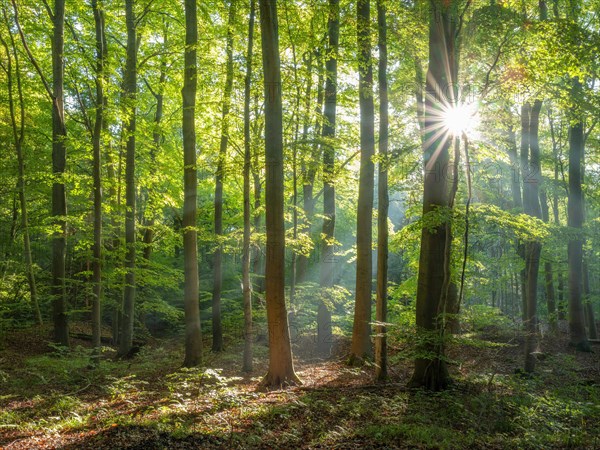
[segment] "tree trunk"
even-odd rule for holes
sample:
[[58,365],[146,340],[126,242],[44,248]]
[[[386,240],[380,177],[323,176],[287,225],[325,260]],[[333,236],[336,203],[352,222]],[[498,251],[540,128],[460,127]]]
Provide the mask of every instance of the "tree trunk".
[[[301,166],[304,217],[303,222],[306,229],[309,235],[311,234],[311,227],[314,214],[313,198],[313,187],[314,177],[311,182],[308,178],[307,167],[304,159],[302,159]],[[311,118],[311,100],[313,80],[312,75],[313,63],[313,52],[309,52],[305,60],[306,64],[307,76],[305,95],[305,108],[302,141],[307,150],[312,147],[309,143],[309,130]],[[297,284],[303,283],[306,279],[306,275],[309,255],[299,254],[296,260],[296,268],[295,273]]]
[[104,65],[106,53],[105,49],[104,14],[102,9],[97,0],[92,0],[92,4],[95,26],[96,48],[96,114],[92,138],[93,144],[93,194],[94,222],[93,267],[93,275],[92,279],[93,287],[92,312],[92,344],[94,348],[94,360],[97,364],[100,355],[101,341],[101,314],[102,292],[102,207],[101,144],[104,116],[105,99],[104,94],[104,86],[106,79]]
[[[437,1],[431,1],[431,12],[429,34],[429,66],[426,78],[426,92],[424,118],[425,135],[423,140],[424,164],[425,171],[423,205],[423,216],[433,213],[439,208],[448,207],[448,198],[447,180],[443,175],[448,170],[450,138],[446,135],[439,135],[439,111],[445,106],[442,100],[438,94],[440,87],[449,88],[455,82],[458,57],[456,46],[458,17],[453,7],[443,5]],[[434,390],[444,389],[450,380],[444,357],[443,332],[444,326],[440,313],[444,305],[439,304],[443,297],[442,286],[447,275],[444,263],[447,243],[449,224],[441,223],[434,230],[424,227],[422,231],[416,306],[416,320],[418,331],[424,340],[419,347],[413,375],[409,385]]]
[[379,68],[378,75],[380,99],[379,153],[378,204],[377,270],[376,309],[375,370],[375,380],[380,381],[387,379],[387,339],[386,335],[387,309],[388,239],[389,241],[388,220],[389,199],[388,192],[388,125],[389,121],[388,114],[387,50],[387,25],[386,16],[387,8],[383,0],[377,0],[379,38]]
[[250,182],[251,156],[250,110],[253,47],[255,14],[255,0],[250,0],[250,15],[248,29],[248,42],[246,62],[246,69],[244,99],[244,170],[243,174],[244,218],[242,270],[242,282],[244,317],[244,346],[242,371],[247,372],[253,371],[253,330],[252,307],[252,289],[250,281],[250,249],[251,227]]
[[511,191],[513,200],[512,203],[512,207],[521,211],[522,205],[522,200],[520,184],[520,179],[519,160],[517,154],[516,134],[511,124],[508,133],[508,154],[511,165],[511,170],[512,174],[511,181]]
[[277,3],[273,0],[259,0],[263,63],[265,108],[265,142],[266,188],[265,196],[266,212],[266,230],[267,234],[265,278],[266,286],[267,320],[269,331],[269,370],[260,384],[264,387],[279,387],[301,383],[294,371],[285,301],[285,243],[283,183],[283,125],[277,10]]
[[360,145],[361,153],[357,210],[357,218],[356,245],[357,249],[356,266],[356,283],[355,306],[352,341],[349,360],[349,365],[361,365],[364,360],[372,355],[371,340],[371,303],[372,281],[372,227],[374,184],[374,164],[372,160],[375,146],[374,131],[373,73],[371,59],[370,0],[358,0],[357,7],[357,32],[359,87],[360,127]]
[[[522,109],[530,114],[523,114],[522,121],[528,120],[528,125],[523,131],[523,139],[529,143],[529,157],[527,153],[520,155],[525,158],[526,163],[523,167],[524,212],[529,215],[538,219],[542,218],[539,199],[539,187],[542,180],[541,175],[539,141],[539,117],[542,104],[541,100],[535,100],[533,107],[529,108],[529,104]],[[539,267],[541,248],[541,243],[537,241],[530,241],[525,243],[526,304],[525,323],[526,338],[525,347],[525,372],[532,373],[535,369],[535,358],[534,353],[537,349],[538,344],[537,291]]]
[[[30,298],[33,308],[33,310],[38,326],[43,324],[38,297],[33,264],[29,231],[28,211],[27,204],[25,184],[25,161],[23,153],[23,144],[25,136],[25,106],[21,81],[21,72],[19,58],[13,35],[11,33],[10,38],[12,50],[12,54],[5,40],[0,36],[0,40],[6,52],[7,61],[7,65],[5,69],[7,77],[7,88],[8,92],[10,116],[18,168],[18,177],[17,186],[21,216],[21,224],[23,236],[23,254],[26,266],[27,277],[30,293]],[[14,55],[15,67],[14,73],[16,78],[19,113],[19,121],[17,121],[15,109],[15,101],[13,91],[13,80],[12,57]]]
[[52,213],[58,226],[58,230],[53,237],[52,266],[52,286],[54,329],[54,342],[65,346],[69,346],[69,331],[65,280],[66,276],[66,254],[67,214],[64,175],[66,164],[66,131],[64,109],[64,33],[65,0],[56,0],[53,17],[54,25],[52,44],[53,96],[52,122],[53,126],[53,144],[52,159],[54,179],[52,189]]
[[233,79],[233,31],[235,19],[236,1],[231,0],[229,7],[229,12],[226,51],[227,58],[226,71],[226,77],[223,100],[221,135],[215,182],[214,215],[214,230],[217,241],[217,247],[214,254],[213,273],[212,318],[212,334],[213,338],[212,347],[212,352],[219,352],[223,350],[223,337],[221,317],[222,266],[223,251],[221,241],[223,233],[223,183],[229,135],[228,127]]
[[[579,115],[575,113],[576,117],[571,118],[577,122],[571,123],[569,131],[569,186],[568,209],[568,226],[580,233],[568,241],[568,258],[569,274],[568,278],[569,292],[569,327],[571,343],[580,351],[591,351],[585,329],[584,312],[582,300],[582,273],[583,239],[581,235],[583,224],[582,164],[584,149],[584,141],[583,124]],[[572,100],[577,102],[582,90],[582,85],[578,78],[572,80]]]
[[[156,164],[156,155],[160,148],[163,138],[163,134],[160,127],[163,118],[164,102],[164,87],[166,79],[167,62],[165,57],[161,62],[158,89],[152,93],[156,101],[156,107],[154,119],[153,144],[150,153],[150,161],[153,166]],[[153,249],[155,218],[155,213],[151,211],[145,222],[143,238],[143,258],[145,265],[149,264]],[[168,39],[168,34],[165,27],[163,46],[167,47]]]
[[185,0],[185,9],[186,43],[184,59],[185,66],[184,73],[184,85],[182,90],[183,112],[182,127],[183,131],[184,175],[184,208],[183,217],[184,259],[184,296],[185,318],[185,357],[183,365],[187,367],[193,367],[202,363],[202,340],[199,307],[199,291],[196,219],[197,213],[197,176],[195,114],[197,83],[197,45],[198,41],[197,20],[197,6],[195,0]]
[[335,264],[335,248],[334,241],[336,213],[335,194],[335,146],[337,99],[337,63],[339,43],[339,0],[329,0],[328,34],[328,58],[326,64],[326,78],[324,120],[322,134],[323,162],[323,211],[322,242],[320,276],[321,297],[318,304],[317,321],[317,351],[320,356],[327,357],[331,356],[332,334],[331,313],[324,299],[328,295],[328,291],[333,285]]
[[125,104],[125,120],[124,127],[126,139],[126,171],[125,175],[126,195],[125,234],[125,269],[126,267],[122,327],[118,354],[122,357],[129,354],[132,346],[134,323],[135,295],[135,285],[136,229],[135,222],[136,200],[135,169],[136,135],[137,70],[137,42],[136,19],[134,13],[134,6],[135,0],[126,0],[126,25],[127,33],[126,64],[123,85],[123,97]]
[[[323,54],[318,46],[311,54],[311,58],[316,60],[318,76],[317,89],[317,96],[315,108],[314,134],[314,139],[310,149],[308,165],[303,159],[301,170],[303,174],[303,206],[307,222],[311,226],[313,222],[316,203],[318,197],[314,196],[314,184],[317,173],[318,166],[316,162],[320,160],[321,138],[322,122],[321,111],[323,110],[324,98],[324,91],[323,86],[325,77],[321,54]],[[308,256],[300,255],[297,267],[297,279],[298,283],[303,282],[306,278],[309,271],[310,258]],[[306,129],[308,130],[310,118],[307,111],[307,124]],[[308,101],[307,108],[310,106]]]
[[[550,329],[553,334],[556,334],[558,330],[556,306],[556,300],[553,276],[553,266],[551,261],[545,261],[544,266],[545,294],[548,312],[548,318]],[[549,223],[549,210],[547,194],[545,189],[540,190],[540,201],[542,217],[545,223]]]
[[587,322],[589,338],[594,340],[598,339],[597,327],[596,327],[594,311],[591,296],[590,284],[589,279],[589,267],[587,261],[583,260],[583,290],[584,296],[585,314],[586,322]]
[[[260,169],[260,160],[258,147],[255,147],[253,155],[253,163],[254,169],[252,170],[253,174],[254,216],[254,229],[256,233],[261,233],[261,219],[262,215],[261,211],[262,193],[262,189]],[[256,243],[253,253],[252,271],[254,275],[254,291],[261,293],[264,292],[264,263],[262,251],[260,243]],[[259,114],[257,105],[255,105],[255,118]]]

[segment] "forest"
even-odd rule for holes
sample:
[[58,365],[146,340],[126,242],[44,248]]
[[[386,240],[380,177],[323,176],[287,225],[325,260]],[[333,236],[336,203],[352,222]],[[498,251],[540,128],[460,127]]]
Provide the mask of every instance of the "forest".
[[376,449],[600,449],[600,125],[600,0],[0,0],[0,449]]

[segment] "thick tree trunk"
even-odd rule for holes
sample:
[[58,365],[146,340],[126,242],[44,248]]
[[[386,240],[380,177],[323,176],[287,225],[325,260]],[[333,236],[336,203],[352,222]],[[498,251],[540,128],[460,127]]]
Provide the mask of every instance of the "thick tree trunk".
[[269,370],[260,384],[264,387],[279,387],[301,383],[294,371],[285,301],[285,278],[284,273],[285,263],[285,243],[283,183],[283,123],[277,11],[277,3],[273,0],[260,0],[260,16],[264,81],[265,111],[265,142],[266,188],[265,196],[266,214],[267,247],[265,276],[266,286],[267,320],[269,331]]
[[[568,246],[568,258],[569,274],[568,278],[569,292],[569,327],[571,343],[580,351],[592,351],[586,335],[582,297],[582,270],[583,248],[583,237],[579,235],[570,239]],[[584,151],[584,141],[583,124],[579,116],[571,118],[576,121],[570,125],[569,134],[569,186],[568,209],[568,226],[580,233],[583,225],[582,162]],[[576,77],[573,81],[572,94],[573,102],[578,99],[582,89],[581,83]]]
[[184,175],[184,208],[183,217],[184,259],[185,352],[184,367],[192,367],[202,363],[202,343],[199,304],[199,289],[196,221],[197,211],[197,176],[195,114],[197,83],[197,45],[198,41],[197,20],[197,6],[195,0],[185,0],[185,11],[186,41],[184,60],[185,65],[184,74],[184,85],[182,90],[183,112],[182,127],[183,131]]
[[93,288],[92,311],[92,344],[94,348],[94,362],[99,360],[101,344],[101,314],[102,292],[102,207],[101,144],[104,116],[105,99],[104,94],[104,86],[106,79],[104,65],[106,53],[105,49],[104,14],[102,9],[97,0],[92,0],[92,4],[95,26],[96,48],[96,114],[92,138],[93,144],[93,194],[94,222],[93,267],[93,274],[92,278]]
[[373,73],[371,59],[370,7],[370,0],[358,0],[357,7],[357,30],[359,89],[360,123],[360,146],[361,152],[357,214],[356,248],[357,246],[355,307],[352,340],[349,361],[350,365],[361,365],[364,360],[372,355],[371,340],[371,324],[372,260],[372,226],[374,187],[374,164],[372,160],[375,146],[374,130]]
[[136,201],[135,167],[136,137],[137,69],[137,41],[136,20],[134,12],[134,6],[135,0],[125,0],[127,37],[126,64],[123,85],[123,97],[125,104],[125,120],[124,127],[126,139],[126,160],[125,187],[126,195],[125,232],[125,284],[123,308],[123,317],[118,355],[122,357],[130,353],[132,345],[134,326],[135,289],[136,227],[135,221]]
[[53,91],[52,125],[53,131],[52,161],[53,169],[52,204],[52,215],[55,219],[58,230],[53,237],[52,266],[52,283],[54,334],[54,342],[65,346],[69,346],[69,331],[65,280],[66,276],[66,253],[67,215],[65,183],[63,178],[66,166],[66,131],[64,111],[64,34],[65,0],[56,0],[53,17],[54,27],[52,43]]
[[250,373],[253,369],[253,330],[252,307],[252,288],[250,280],[250,254],[251,220],[250,190],[251,150],[250,115],[250,110],[253,48],[254,36],[255,8],[255,0],[250,0],[250,15],[248,29],[248,46],[247,50],[244,101],[244,157],[243,186],[244,221],[242,267],[242,282],[244,317],[244,346],[242,370]]
[[317,316],[317,351],[320,356],[327,357],[331,356],[332,337],[331,312],[323,298],[328,295],[326,291],[333,286],[334,276],[334,270],[336,265],[334,239],[336,214],[334,174],[335,164],[335,146],[337,99],[337,63],[339,43],[339,0],[329,0],[328,36],[328,58],[326,64],[326,77],[324,119],[322,134],[323,162],[323,211],[322,242],[320,276],[321,298],[319,302]]
[[223,336],[221,316],[222,267],[223,252],[221,240],[223,233],[223,184],[229,134],[229,125],[228,127],[233,81],[233,39],[236,5],[236,0],[230,0],[229,11],[226,51],[227,58],[226,69],[226,77],[223,98],[222,120],[220,144],[215,181],[214,216],[214,230],[217,241],[217,247],[214,254],[213,271],[212,318],[212,334],[213,338],[212,347],[212,352],[219,352],[223,350]]
[[[448,207],[448,195],[447,180],[443,175],[448,168],[449,158],[450,136],[439,134],[439,112],[445,105],[440,98],[439,90],[441,85],[443,92],[454,84],[458,59],[456,46],[458,17],[452,6],[445,6],[437,1],[432,1],[429,34],[429,66],[426,78],[426,92],[424,118],[423,160],[425,173],[423,203],[423,215],[434,214],[437,209]],[[442,304],[444,279],[448,276],[444,262],[448,238],[448,224],[442,223],[432,230],[424,226],[422,231],[416,306],[416,321],[419,335],[423,338],[415,363],[415,369],[409,385],[434,390],[444,389],[449,384],[450,379],[444,357],[443,333],[444,327],[443,319],[440,315],[444,308]]]
[[379,136],[379,167],[378,190],[378,221],[376,309],[375,366],[375,380],[380,381],[387,379],[387,339],[386,335],[387,309],[388,242],[389,238],[388,221],[389,198],[388,193],[388,126],[389,122],[388,111],[387,49],[387,24],[386,15],[387,9],[384,0],[377,0],[379,39],[379,67],[378,76],[380,99],[379,111],[380,115]]

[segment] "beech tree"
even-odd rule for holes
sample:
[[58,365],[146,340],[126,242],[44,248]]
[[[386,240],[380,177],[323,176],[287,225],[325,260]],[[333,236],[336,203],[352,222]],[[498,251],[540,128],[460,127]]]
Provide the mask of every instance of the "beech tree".
[[244,96],[244,146],[243,195],[244,221],[242,259],[242,282],[244,317],[244,349],[242,370],[247,373],[253,370],[253,348],[252,333],[253,329],[252,314],[252,290],[250,278],[250,256],[251,220],[250,190],[251,174],[251,159],[252,155],[251,148],[250,111],[252,70],[255,14],[256,7],[255,0],[250,0],[250,14],[248,28],[248,40]]
[[223,350],[223,334],[221,318],[222,263],[223,252],[222,245],[219,241],[222,237],[223,231],[223,181],[227,154],[230,113],[230,108],[233,85],[233,42],[236,8],[236,0],[231,0],[229,6],[229,15],[227,27],[227,34],[226,53],[227,57],[226,70],[226,77],[223,98],[221,134],[215,181],[214,212],[214,230],[218,243],[214,254],[213,267],[214,275],[213,279],[212,316],[212,331],[213,335],[212,352],[219,352]]
[[184,258],[184,274],[185,278],[184,293],[185,315],[185,353],[184,366],[191,367],[199,365],[202,361],[202,342],[199,309],[199,292],[196,217],[197,213],[197,185],[196,136],[195,125],[197,78],[197,45],[198,41],[197,20],[197,6],[195,0],[185,0],[185,20],[186,30],[184,63],[185,61],[184,78],[184,85],[182,90],[183,106],[183,117],[182,121],[184,153],[184,212],[183,216]]
[[357,208],[357,219],[356,242],[357,249],[356,266],[356,290],[354,320],[352,338],[352,344],[349,361],[350,365],[361,364],[364,359],[372,355],[370,335],[371,327],[372,257],[372,215],[374,192],[374,165],[373,160],[375,143],[374,125],[373,76],[371,57],[370,0],[358,0],[357,7],[357,41],[359,52],[358,64],[359,82],[360,128],[360,163],[359,190]]
[[[324,217],[322,229],[323,239],[321,257],[320,282],[321,288],[331,288],[333,284],[336,261],[334,252],[335,226],[335,182],[334,178],[335,160],[335,135],[337,100],[337,65],[339,41],[339,0],[329,0],[328,33],[328,58],[326,64],[326,76],[325,99],[324,121],[322,133],[323,141],[323,213]],[[331,313],[325,302],[321,299],[318,306],[317,323],[317,351],[323,356],[329,356],[331,351],[332,337]],[[325,291],[322,295],[326,295]]]
[[53,175],[52,194],[52,215],[55,221],[56,229],[53,237],[52,258],[52,286],[53,308],[54,342],[69,347],[69,333],[67,303],[65,282],[66,246],[67,225],[66,192],[64,178],[66,163],[66,139],[67,133],[65,121],[64,102],[64,38],[65,0],[55,0],[53,10],[46,8],[53,24],[52,47],[52,86],[47,80],[38,62],[30,50],[24,33],[20,25],[18,9],[16,2],[12,0],[14,17],[21,39],[31,63],[35,68],[41,79],[52,104],[52,171]]
[[[43,322],[38,297],[31,249],[25,176],[25,158],[23,152],[23,144],[25,136],[25,103],[22,84],[21,66],[14,36],[10,34],[10,48],[5,39],[0,36],[0,41],[6,53],[6,64],[0,64],[6,74],[10,120],[18,169],[18,178],[17,185],[21,217],[21,225],[23,229],[23,252],[27,269],[27,278],[29,286],[31,299],[37,323],[42,326]],[[4,20],[8,30],[10,26],[7,12],[3,10]],[[16,100],[14,89],[16,79]],[[14,60],[14,71],[13,68],[13,58]]]
[[267,234],[265,280],[267,311],[267,322],[269,333],[269,369],[260,385],[267,387],[277,387],[301,383],[294,371],[289,332],[284,290],[285,286],[285,236],[283,206],[283,134],[279,46],[277,4],[276,0],[259,0],[264,81],[265,117],[265,155],[266,177],[265,185],[266,225]]
[[126,60],[123,84],[124,120],[124,129],[126,140],[126,164],[125,183],[126,187],[125,236],[125,285],[123,303],[123,320],[121,326],[121,333],[118,352],[121,357],[128,355],[132,347],[133,343],[136,284],[135,278],[136,256],[136,182],[135,173],[136,151],[137,77],[137,56],[138,52],[137,21],[134,9],[136,0],[125,0],[127,40],[126,51]]
[[377,4],[378,26],[379,65],[378,78],[380,101],[379,110],[379,169],[378,188],[377,267],[376,312],[375,367],[375,379],[381,381],[387,378],[387,339],[386,335],[387,329],[385,324],[387,320],[388,248],[389,241],[388,218],[389,201],[388,188],[388,170],[389,112],[387,69],[387,6],[385,0],[378,0]]
[[416,321],[418,332],[421,336],[413,375],[409,385],[435,390],[444,389],[448,384],[450,379],[444,355],[443,331],[444,327],[442,312],[444,311],[443,292],[444,280],[448,278],[447,250],[450,236],[448,222],[449,218],[445,216],[444,208],[448,207],[449,198],[446,177],[442,175],[448,167],[451,140],[447,132],[440,132],[440,113],[453,99],[444,97],[456,81],[458,58],[458,36],[459,12],[457,2],[430,0],[429,36],[429,65],[426,77],[426,91],[424,113],[423,163],[425,176],[423,190],[423,216],[442,215],[442,220],[438,221],[434,227],[422,227],[416,306]]
[[93,266],[92,331],[94,350],[99,354],[101,345],[101,311],[102,289],[102,200],[101,152],[102,136],[104,128],[104,109],[106,102],[104,91],[104,85],[106,81],[105,67],[106,51],[106,44],[104,22],[104,13],[97,1],[92,0],[91,6],[93,11],[95,28],[96,50],[96,77],[95,81],[96,89],[96,112],[92,138],[93,144],[93,183],[94,197],[93,201],[94,221]]

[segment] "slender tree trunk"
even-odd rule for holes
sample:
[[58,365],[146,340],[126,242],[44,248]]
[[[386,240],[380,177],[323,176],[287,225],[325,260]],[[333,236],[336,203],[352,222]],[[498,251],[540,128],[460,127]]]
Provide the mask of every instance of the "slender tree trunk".
[[[566,318],[565,312],[564,295],[564,281],[562,268],[559,261],[557,272],[557,302],[556,307],[558,323],[564,322]],[[558,145],[555,134],[551,111],[548,107],[548,115],[552,142],[554,166],[554,186],[559,186],[559,160]],[[553,189],[552,202],[552,206],[554,222],[555,225],[560,226],[559,197],[557,188]]]
[[252,287],[250,281],[250,249],[251,227],[250,185],[251,155],[250,110],[253,48],[254,36],[255,9],[255,0],[250,0],[250,15],[248,29],[248,44],[246,62],[246,69],[244,99],[244,170],[243,174],[244,182],[243,194],[244,198],[244,219],[242,269],[242,279],[244,318],[244,350],[242,371],[247,372],[253,371],[253,330],[252,307]]
[[[577,121],[570,125],[569,134],[569,186],[568,209],[568,226],[574,229],[580,234],[570,239],[568,245],[568,257],[569,275],[568,279],[569,289],[569,327],[571,343],[580,351],[591,351],[585,330],[584,311],[582,299],[582,271],[583,249],[583,238],[581,234],[584,219],[583,212],[582,175],[582,162],[584,151],[584,141],[583,124],[580,117],[576,114],[572,119]],[[576,102],[581,94],[582,86],[578,78],[572,80],[572,99]]]
[[199,306],[199,291],[196,219],[197,213],[197,176],[195,114],[197,83],[197,45],[198,41],[197,20],[197,8],[195,0],[185,0],[185,7],[186,43],[184,61],[185,65],[184,74],[184,85],[182,90],[183,108],[183,118],[182,122],[184,153],[184,211],[183,216],[184,258],[184,273],[185,341],[185,357],[183,365],[187,367],[198,366],[202,361],[202,343]]
[[[167,72],[167,62],[165,57],[161,62],[158,89],[152,93],[156,101],[156,108],[154,118],[153,143],[150,153],[150,161],[153,166],[156,164],[156,157],[161,145],[163,138],[163,133],[160,128],[163,116],[164,104],[164,88]],[[155,213],[151,211],[145,222],[143,238],[143,258],[145,265],[149,264],[153,249],[155,218]],[[168,34],[165,27],[163,42],[166,49],[168,45]]]
[[357,227],[356,236],[357,242],[355,307],[352,340],[352,344],[350,352],[349,364],[354,365],[362,364],[364,359],[372,355],[371,341],[370,337],[371,331],[372,253],[372,227],[374,184],[374,164],[372,160],[375,146],[374,131],[373,74],[371,59],[370,6],[370,0],[358,0],[357,7],[357,31],[359,86],[360,124],[360,142],[361,154],[357,211]]
[[511,124],[508,133],[508,154],[512,169],[511,186],[511,191],[513,199],[512,203],[512,207],[521,211],[522,205],[522,200],[520,184],[520,179],[519,160],[517,154],[516,134]]
[[106,79],[104,66],[105,56],[104,13],[97,0],[92,0],[92,6],[95,24],[96,46],[96,114],[92,137],[93,145],[93,194],[94,222],[93,267],[93,275],[92,279],[93,287],[92,312],[92,342],[94,349],[94,361],[98,362],[101,344],[101,314],[102,292],[102,207],[101,144],[103,128],[105,99],[104,94],[104,86]]
[[223,350],[223,335],[221,317],[222,266],[223,253],[221,240],[223,233],[223,184],[229,134],[229,118],[233,80],[233,39],[236,5],[236,0],[230,0],[229,11],[226,51],[227,58],[226,71],[226,78],[223,99],[221,134],[220,144],[215,182],[214,215],[214,230],[217,241],[217,247],[214,254],[213,273],[212,318],[212,334],[213,338],[212,347],[212,352],[219,352]]
[[598,339],[597,327],[596,327],[594,311],[591,296],[590,284],[589,277],[589,267],[588,263],[585,259],[583,262],[583,281],[583,288],[585,311],[585,316],[587,324],[589,337],[594,340]]
[[[253,153],[253,168],[252,172],[253,178],[253,184],[254,206],[253,204],[254,216],[253,225],[256,233],[261,233],[262,217],[261,209],[262,195],[262,189],[260,169],[261,164],[260,159],[259,150],[257,146]],[[262,293],[264,290],[264,263],[262,251],[260,243],[256,243],[253,253],[252,271],[254,275],[254,291]],[[258,117],[258,106],[255,104],[254,112],[256,117]],[[263,133],[256,133],[257,136]]]
[[[305,95],[305,110],[303,122],[302,142],[307,149],[312,147],[308,144],[311,115],[311,108],[313,77],[312,78],[313,60],[313,52],[309,52],[305,60],[306,64],[307,76]],[[303,224],[310,236],[310,234],[314,213],[313,198],[313,183],[308,178],[307,166],[303,158],[301,164],[301,172],[303,199],[303,205],[304,215]],[[309,255],[301,254],[297,256],[295,274],[297,283],[300,284],[306,280],[306,275]]]
[[323,162],[323,210],[322,243],[320,277],[321,296],[319,300],[317,316],[317,351],[320,356],[327,357],[331,356],[332,336],[331,312],[324,299],[327,295],[327,290],[333,287],[334,271],[336,263],[334,252],[335,226],[336,214],[334,169],[335,171],[335,144],[337,101],[337,63],[339,43],[339,0],[329,0],[328,34],[328,58],[326,64],[326,78],[324,120],[322,134]]
[[[548,312],[548,317],[551,333],[556,334],[558,330],[557,322],[556,303],[553,275],[553,266],[551,261],[545,261],[544,266],[545,294]],[[545,188],[540,191],[540,201],[542,218],[545,223],[549,223],[549,211],[548,200]]]
[[[542,218],[539,199],[539,187],[541,183],[541,173],[538,129],[539,131],[539,117],[542,104],[541,100],[535,100],[533,107],[529,109],[529,114],[525,115],[529,122],[525,137],[529,144],[529,158],[525,153],[526,163],[523,169],[524,212],[529,215],[538,219]],[[525,243],[526,269],[526,311],[525,315],[526,319],[525,326],[526,333],[525,352],[525,371],[529,373],[534,372],[536,359],[533,353],[537,350],[538,342],[537,293],[539,266],[541,251],[541,243],[537,241],[530,241]]]
[[379,38],[379,68],[378,75],[380,99],[379,153],[378,204],[377,276],[376,301],[376,319],[377,323],[375,345],[375,380],[382,381],[387,378],[387,339],[386,335],[387,309],[388,242],[389,238],[388,221],[389,198],[388,193],[388,125],[389,121],[388,114],[387,50],[387,23],[386,16],[387,8],[384,0],[377,0]]
[[[12,33],[10,39],[12,50],[12,54],[5,40],[0,37],[3,46],[6,52],[7,62],[6,69],[10,116],[18,168],[18,177],[17,186],[21,216],[21,224],[23,236],[23,254],[25,261],[31,301],[38,326],[43,324],[38,297],[31,250],[25,182],[25,161],[23,153],[23,145],[25,134],[25,106],[21,81],[21,72],[18,53]],[[16,78],[19,113],[19,120],[17,121],[13,88],[12,56],[14,56],[15,66],[14,74]],[[5,10],[4,16],[7,27],[11,27]]]
[[[322,147],[321,130],[322,132],[322,122],[321,111],[323,110],[324,98],[324,90],[323,86],[325,77],[325,72],[321,50],[317,47],[312,53],[310,59],[316,61],[318,75],[317,88],[316,104],[314,108],[315,115],[314,126],[314,139],[309,151],[309,161],[303,160],[302,166],[303,180],[303,206],[309,227],[313,224],[317,198],[314,194],[314,185],[318,167],[317,161],[320,161],[320,151]],[[302,255],[298,260],[297,273],[297,277],[298,283],[304,282],[309,272],[310,258]],[[310,120],[309,113],[307,113],[306,137],[308,134],[308,129]],[[310,108],[310,102],[307,100],[307,108]]]
[[125,121],[124,125],[126,140],[126,160],[125,187],[126,195],[125,232],[125,265],[126,271],[121,336],[118,354],[123,357],[129,354],[132,346],[134,327],[135,288],[136,228],[135,222],[136,200],[135,167],[136,139],[137,66],[137,39],[136,20],[134,12],[134,6],[135,0],[126,0],[126,22],[127,36],[126,63],[123,86],[123,96],[125,103]]
[[283,123],[277,11],[277,3],[273,0],[259,0],[264,81],[265,111],[265,140],[266,186],[265,200],[266,208],[267,250],[265,275],[266,285],[267,319],[269,331],[269,370],[260,384],[265,387],[278,387],[300,383],[294,371],[288,324],[288,319],[285,302],[285,278],[284,273],[285,249],[283,164]]

